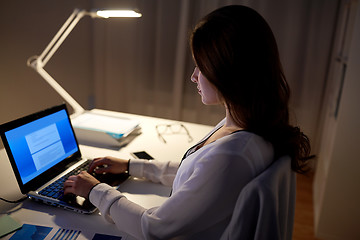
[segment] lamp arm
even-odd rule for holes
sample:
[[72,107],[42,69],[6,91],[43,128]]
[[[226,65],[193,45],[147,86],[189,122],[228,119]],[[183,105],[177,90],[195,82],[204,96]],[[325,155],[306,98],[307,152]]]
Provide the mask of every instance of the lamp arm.
[[29,58],[27,62],[27,66],[31,67],[43,77],[49,85],[53,87],[56,92],[62,96],[67,103],[69,103],[74,110],[74,115],[79,114],[85,111],[83,107],[73,98],[71,96],[67,91],[58,84],[55,80],[44,68],[46,64],[61,45],[82,17],[88,14],[87,12],[83,10],[75,9],[73,12],[50,42],[40,56],[34,56]]
[[75,27],[82,17],[84,17],[87,12],[83,10],[75,9],[74,11],[67,20],[45,49],[39,57],[42,61],[43,67],[46,65],[49,60],[58,49],[71,32]]
[[[76,9],[75,9],[68,19],[66,21],[53,38],[38,58],[41,59],[42,64],[43,62],[43,67],[45,66],[48,61],[59,47],[67,36],[71,33],[67,30],[74,20],[75,18],[79,18],[77,16],[80,10]],[[59,40],[61,37],[63,41],[59,42]],[[74,27],[74,26],[69,30],[71,31]],[[64,33],[66,30],[66,34]]]
[[85,111],[83,107],[63,88],[62,88],[60,84],[55,81],[55,80],[44,68],[40,67],[36,67],[35,69],[46,81],[69,105],[73,108],[74,112],[74,116],[76,116],[84,112]]

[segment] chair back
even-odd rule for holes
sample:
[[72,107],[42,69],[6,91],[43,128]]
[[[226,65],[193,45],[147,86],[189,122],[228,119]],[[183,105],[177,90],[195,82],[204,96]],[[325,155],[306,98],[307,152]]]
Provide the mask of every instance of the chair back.
[[222,235],[221,239],[243,239],[254,239],[259,240],[268,239],[291,240],[293,228],[295,207],[296,183],[296,174],[291,169],[291,160],[289,156],[284,156],[273,162],[270,166],[254,179],[246,185],[240,193],[229,224]]

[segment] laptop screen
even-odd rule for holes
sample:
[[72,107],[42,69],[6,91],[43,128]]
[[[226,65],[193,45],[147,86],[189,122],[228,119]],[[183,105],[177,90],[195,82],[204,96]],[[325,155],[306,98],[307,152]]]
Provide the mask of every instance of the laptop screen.
[[23,185],[24,185],[71,155],[79,151],[76,139],[66,110],[64,106],[48,113],[44,112],[43,116],[34,115],[33,119],[21,125],[1,133],[5,136],[7,143],[12,155],[13,161],[16,165],[19,176]]

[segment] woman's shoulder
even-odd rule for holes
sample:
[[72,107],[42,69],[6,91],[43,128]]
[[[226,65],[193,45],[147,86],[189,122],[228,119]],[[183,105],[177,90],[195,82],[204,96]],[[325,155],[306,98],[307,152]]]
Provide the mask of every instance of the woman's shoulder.
[[269,149],[267,148],[272,148],[272,147],[271,143],[270,143],[260,136],[250,132],[243,130],[239,130],[214,142],[214,148],[225,149],[231,149],[239,151],[242,150],[242,151],[253,148],[257,149],[262,148]]
[[238,131],[233,133],[214,142],[213,146],[209,149],[208,154],[217,156],[221,156],[221,158],[233,158],[254,159],[252,158],[261,159],[267,161],[267,159],[272,159],[274,152],[272,144],[260,136],[250,132],[246,131]]
[[210,168],[215,169],[221,168],[222,169],[230,169],[228,168],[241,169],[256,174],[260,172],[271,163],[274,156],[274,151],[271,143],[267,142],[261,137],[253,133],[245,131],[239,131],[222,138],[204,147],[203,152],[199,154],[196,164],[199,168],[204,169]]

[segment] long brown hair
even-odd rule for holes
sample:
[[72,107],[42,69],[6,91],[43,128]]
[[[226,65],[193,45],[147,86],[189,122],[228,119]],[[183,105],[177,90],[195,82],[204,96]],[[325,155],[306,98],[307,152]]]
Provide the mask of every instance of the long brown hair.
[[288,106],[290,95],[290,90],[282,69],[275,37],[266,21],[254,10],[248,7],[237,5],[233,5],[220,8],[205,16],[194,29],[190,39],[190,45],[195,62],[204,76],[216,87],[223,98],[230,113],[238,125],[249,131],[261,136],[273,144],[276,158],[288,154],[292,159],[292,169],[297,172],[304,172],[310,151],[309,139],[298,127],[294,127],[289,124],[289,111]]

